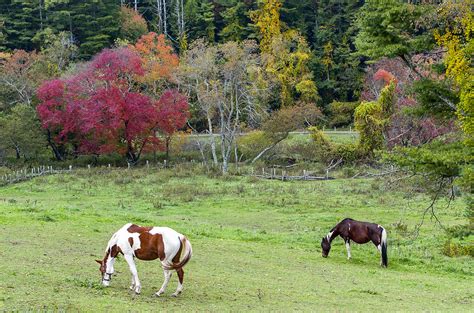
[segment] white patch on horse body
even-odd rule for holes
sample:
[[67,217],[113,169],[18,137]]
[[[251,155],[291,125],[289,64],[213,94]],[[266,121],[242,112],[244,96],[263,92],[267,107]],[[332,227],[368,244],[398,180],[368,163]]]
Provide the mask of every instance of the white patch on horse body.
[[162,264],[167,266],[172,264],[172,260],[178,251],[181,245],[181,239],[183,235],[170,228],[166,227],[154,227],[148,232],[152,235],[161,234],[164,246],[165,258],[162,262]]
[[348,223],[348,229],[350,232],[350,223]]

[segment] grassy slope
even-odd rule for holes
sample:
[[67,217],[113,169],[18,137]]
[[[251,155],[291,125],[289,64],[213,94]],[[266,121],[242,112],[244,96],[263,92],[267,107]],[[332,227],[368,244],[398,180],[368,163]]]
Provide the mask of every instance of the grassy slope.
[[[296,182],[262,181],[246,178],[211,179],[182,170],[173,174],[169,171],[153,170],[148,175],[141,170],[116,170],[94,173],[85,171],[70,175],[45,177],[0,189],[0,309],[45,308],[118,311],[133,310],[205,311],[252,310],[299,310],[346,311],[388,308],[392,310],[469,311],[474,301],[472,258],[453,259],[442,256],[440,250],[444,237],[431,221],[426,222],[417,241],[410,240],[394,224],[401,221],[412,230],[427,200],[419,196],[405,200],[402,194],[386,191],[379,182],[372,180],[338,180],[323,182]],[[187,235],[193,243],[194,257],[186,269],[184,293],[177,299],[169,297],[176,287],[176,274],[162,299],[150,297],[162,284],[162,273],[158,262],[139,262],[138,267],[143,287],[141,296],[128,293],[129,271],[123,259],[119,259],[111,288],[99,287],[99,273],[94,258],[101,258],[107,241],[115,230],[130,221],[146,225],[167,225]],[[380,223],[389,230],[389,269],[380,269],[377,251],[372,245],[352,246],[353,260],[347,261],[342,240],[336,240],[329,259],[320,257],[319,240],[337,221],[346,216]],[[447,212],[440,208],[440,215],[444,223],[453,225],[462,222],[462,203],[459,199]]]

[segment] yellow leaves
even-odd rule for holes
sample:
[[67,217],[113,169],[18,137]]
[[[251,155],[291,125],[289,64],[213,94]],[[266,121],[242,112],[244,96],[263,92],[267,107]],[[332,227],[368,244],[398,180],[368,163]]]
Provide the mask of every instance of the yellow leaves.
[[0,61],[1,59],[5,59],[5,60],[11,57],[11,54],[6,52],[0,52]]
[[280,87],[280,98],[282,106],[293,105],[299,97],[301,100],[311,102],[317,100],[317,90],[316,85],[312,79],[312,75],[308,65],[310,60],[310,50],[304,38],[296,31],[290,30],[272,39],[271,50],[265,56],[266,63],[265,68],[268,73],[277,80]]
[[259,9],[254,11],[249,14],[252,20],[259,29],[261,37],[260,46],[262,52],[269,52],[271,48],[271,44],[274,37],[278,36],[281,32],[280,11],[282,4],[279,0],[263,0],[263,4]]
[[474,30],[474,15],[472,11],[470,1],[453,2],[448,2],[441,6],[438,14],[444,23],[444,27],[435,31],[434,35],[438,45],[445,47],[447,49],[444,61],[446,66],[446,73],[448,77],[452,78],[459,88],[460,96],[460,101],[457,107],[457,115],[463,130],[468,137],[468,142],[472,144],[474,141],[474,90],[474,71],[472,66],[474,50],[474,39],[471,37]]

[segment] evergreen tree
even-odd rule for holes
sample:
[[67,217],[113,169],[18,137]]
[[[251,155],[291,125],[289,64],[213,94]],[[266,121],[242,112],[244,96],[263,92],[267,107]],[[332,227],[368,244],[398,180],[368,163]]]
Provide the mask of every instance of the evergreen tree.
[[215,42],[216,36],[216,28],[214,18],[214,2],[207,0],[188,0],[185,5],[185,16],[187,23],[186,27],[188,34],[188,41],[192,42],[193,41],[199,38],[206,38],[210,42]]

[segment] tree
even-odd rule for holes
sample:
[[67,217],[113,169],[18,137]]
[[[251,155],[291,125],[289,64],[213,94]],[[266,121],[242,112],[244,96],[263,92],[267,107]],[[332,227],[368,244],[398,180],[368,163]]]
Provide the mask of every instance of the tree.
[[381,2],[374,0],[366,1],[366,2],[359,12],[357,18],[357,25],[359,29],[355,42],[357,48],[360,53],[369,57],[375,60],[385,57],[400,57],[418,76],[422,76],[418,71],[410,58],[416,53],[428,50],[433,47],[433,38],[428,26],[424,23],[433,6],[429,5],[418,5],[409,3],[399,0],[389,0]]
[[[67,79],[49,81],[44,83],[38,90],[38,96],[41,102],[37,109],[44,128],[50,133],[54,135],[53,140],[55,144],[61,144],[70,143],[74,148],[74,153],[82,153],[98,155],[105,153],[116,152],[123,154],[131,164],[135,164],[143,152],[158,149],[161,141],[156,137],[156,133],[160,128],[164,128],[175,117],[174,124],[165,129],[168,133],[171,129],[183,127],[185,119],[182,115],[187,116],[186,107],[178,93],[167,93],[157,102],[140,92],[140,88],[136,82],[136,77],[142,77],[145,73],[139,55],[126,47],[113,50],[105,50],[99,54],[86,66],[84,70]],[[178,96],[177,101],[181,104],[172,110],[165,105]]]
[[26,160],[36,157],[45,149],[45,141],[42,133],[41,126],[35,111],[31,106],[24,104],[15,105],[8,114],[6,113],[0,114],[0,149],[9,150],[13,150],[17,160],[22,157]]
[[369,156],[373,156],[374,151],[383,149],[387,142],[386,139],[386,131],[389,124],[390,118],[393,113],[395,104],[395,93],[396,81],[392,78],[382,90],[377,101],[366,102],[362,102],[355,110],[354,118],[355,122],[355,127],[360,135],[359,144],[362,150]]
[[281,106],[293,105],[300,100],[306,102],[314,102],[318,99],[317,88],[315,83],[312,78],[312,74],[308,66],[310,58],[310,50],[304,38],[295,31],[288,31],[283,34],[274,37],[269,48],[269,53],[262,55],[265,59],[265,66],[269,76],[275,80],[280,92],[280,102]]
[[[454,83],[454,88],[458,91],[459,97],[459,103],[454,108],[462,129],[467,137],[467,144],[474,147],[474,70],[472,64],[472,57],[474,54],[474,39],[472,35],[474,31],[474,15],[472,11],[472,4],[468,1],[448,1],[443,4],[438,12],[440,19],[445,22],[436,30],[435,35],[438,45],[444,47],[447,51],[444,61],[446,68],[446,74]],[[451,101],[445,100],[449,107],[455,106]]]
[[248,12],[252,10],[254,4],[252,0],[249,4],[243,1],[232,0],[221,14],[225,25],[219,33],[219,37],[226,41],[240,41],[244,40],[248,38],[253,34],[253,30],[250,26],[251,22]]
[[279,143],[287,138],[290,132],[310,126],[318,122],[318,120],[322,118],[322,114],[319,108],[313,103],[301,103],[290,107],[284,107],[274,113],[262,123],[262,127],[264,140],[270,144],[262,150],[253,158],[252,163],[256,162],[258,160],[266,153],[275,147]]
[[122,6],[120,10],[120,38],[132,43],[136,42],[140,37],[148,32],[148,28],[147,24],[145,20],[137,11],[132,9],[125,6]]
[[187,16],[187,24],[189,30],[187,34],[187,38],[190,43],[200,38],[206,38],[210,42],[215,42],[216,38],[216,27],[214,17],[214,2],[207,0],[190,0],[186,2],[184,12],[185,16]]
[[148,88],[148,92],[153,95],[157,95],[161,93],[164,88],[169,87],[168,84],[174,80],[173,76],[177,69],[179,64],[178,56],[174,52],[172,46],[167,44],[165,36],[151,32],[140,37],[136,44],[130,47],[131,49],[139,54],[142,60],[142,65],[145,72],[144,75],[139,77],[139,81],[145,84]]
[[173,134],[175,133],[185,125],[189,116],[189,107],[187,97],[181,94],[176,90],[166,90],[162,95],[157,103],[159,115],[162,116],[158,122],[158,131],[165,136],[165,143],[166,159],[169,159],[170,144]]
[[40,57],[36,52],[27,52],[23,50],[15,50],[12,55],[3,60],[0,60],[0,83],[13,92],[15,96],[10,101],[10,105],[14,105],[16,103],[23,103],[31,105],[35,92],[38,83],[41,79],[42,73],[38,72],[37,69]]
[[207,124],[208,132],[211,136],[212,143],[211,148],[215,165],[218,161],[215,145],[214,128],[218,128],[220,132],[220,147],[223,173],[227,173],[229,160],[235,144],[236,135],[243,121],[250,121],[258,116],[260,112],[265,89],[260,58],[257,52],[257,45],[251,41],[245,41],[241,43],[231,42],[211,47],[201,40],[194,43],[184,56],[182,68],[183,85],[196,96],[198,110],[204,114]]
[[260,3],[260,9],[251,12],[250,16],[253,22],[254,22],[260,33],[260,49],[263,53],[267,53],[271,51],[272,42],[275,37],[280,35],[281,33],[280,11],[282,4],[279,0],[262,0]]

